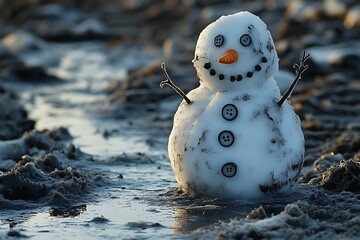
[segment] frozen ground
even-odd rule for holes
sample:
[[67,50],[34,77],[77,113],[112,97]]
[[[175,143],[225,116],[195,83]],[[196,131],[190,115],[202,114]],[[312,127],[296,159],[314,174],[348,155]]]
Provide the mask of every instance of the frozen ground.
[[[356,65],[359,59],[358,51],[360,14],[355,0],[344,6],[338,1],[325,0],[315,3],[308,1],[295,1],[287,6],[280,1],[246,1],[241,4],[230,1],[221,2],[184,1],[162,4],[126,0],[121,6],[111,2],[87,1],[87,3],[47,4],[28,6],[19,0],[5,6],[0,4],[2,10],[0,60],[0,139],[0,239],[19,237],[38,239],[56,238],[61,239],[162,239],[174,238],[263,239],[273,238],[300,239],[355,239],[359,238],[360,188],[360,113],[360,72]],[[295,91],[292,102],[301,119],[306,141],[305,165],[298,191],[290,196],[278,196],[259,202],[225,201],[187,196],[176,190],[176,183],[167,156],[166,147],[173,116],[180,99],[168,89],[159,89],[159,82],[163,79],[159,65],[165,58],[171,76],[186,92],[197,85],[197,78],[191,63],[196,39],[200,30],[219,15],[246,9],[260,15],[272,30],[282,68],[289,72],[304,48],[312,54],[311,67]]]

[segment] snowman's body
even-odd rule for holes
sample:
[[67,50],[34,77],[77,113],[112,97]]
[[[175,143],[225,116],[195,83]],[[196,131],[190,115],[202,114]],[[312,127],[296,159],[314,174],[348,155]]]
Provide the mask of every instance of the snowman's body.
[[[174,117],[174,125],[169,140],[168,149],[172,167],[180,187],[186,192],[223,198],[256,198],[268,193],[284,192],[292,188],[298,177],[303,163],[304,147],[304,141],[299,119],[287,101],[279,107],[278,102],[281,96],[278,88],[272,76],[278,70],[278,60],[271,36],[266,29],[266,25],[257,17],[247,12],[240,13],[221,18],[204,29],[199,38],[195,54],[194,65],[200,79],[200,86],[187,94],[192,103],[182,102]],[[235,60],[227,60],[225,52],[229,55],[236,55]],[[228,31],[232,26],[236,26],[233,31]]]

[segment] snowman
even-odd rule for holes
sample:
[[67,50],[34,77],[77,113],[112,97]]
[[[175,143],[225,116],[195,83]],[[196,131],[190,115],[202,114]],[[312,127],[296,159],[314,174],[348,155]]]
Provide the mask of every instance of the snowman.
[[202,31],[197,42],[193,63],[200,81],[200,86],[186,95],[170,80],[163,62],[162,67],[167,80],[161,83],[161,88],[165,83],[173,88],[185,99],[181,103],[174,117],[174,121],[168,144],[168,151],[171,165],[180,188],[188,194],[228,199],[249,199],[260,198],[270,194],[291,192],[303,166],[304,148],[304,139],[300,124],[300,120],[287,100],[301,75],[308,68],[304,63],[309,56],[304,54],[299,65],[295,64],[296,78],[286,93],[282,97],[273,76],[278,70],[278,58],[271,35],[265,23],[258,17],[246,11],[222,17],[209,25]]

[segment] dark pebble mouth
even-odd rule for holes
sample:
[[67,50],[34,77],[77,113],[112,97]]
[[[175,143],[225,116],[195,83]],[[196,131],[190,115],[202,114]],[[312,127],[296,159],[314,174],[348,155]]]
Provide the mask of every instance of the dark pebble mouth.
[[232,75],[226,76],[226,75],[222,73],[218,73],[214,68],[211,68],[211,64],[210,62],[206,62],[203,66],[208,71],[211,76],[217,76],[219,80],[228,80],[231,82],[238,82],[244,79],[245,78],[251,78],[258,72],[262,71],[263,67],[260,65],[268,62],[268,60],[266,57],[262,57],[261,60],[262,61],[254,66],[252,71],[249,71],[243,74],[236,75]]

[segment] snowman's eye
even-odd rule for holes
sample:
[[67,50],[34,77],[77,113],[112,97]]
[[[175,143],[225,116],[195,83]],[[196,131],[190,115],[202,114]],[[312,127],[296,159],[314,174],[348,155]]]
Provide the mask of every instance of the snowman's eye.
[[250,35],[246,34],[245,34],[241,36],[240,39],[240,43],[244,46],[248,46],[250,45],[252,41]]
[[216,47],[219,47],[223,45],[224,41],[224,36],[220,34],[218,35],[214,38],[214,43]]

